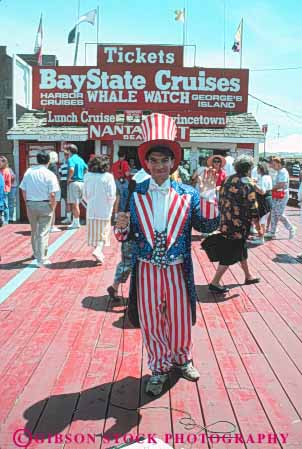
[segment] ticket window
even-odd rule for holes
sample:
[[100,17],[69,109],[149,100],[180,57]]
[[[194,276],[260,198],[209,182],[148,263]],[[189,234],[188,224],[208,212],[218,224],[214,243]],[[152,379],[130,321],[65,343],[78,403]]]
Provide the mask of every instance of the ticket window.
[[55,143],[54,144],[48,145],[33,145],[29,144],[28,146],[27,155],[27,164],[26,169],[33,166],[38,165],[37,160],[37,155],[40,151],[44,151],[48,153],[52,151],[58,152],[57,151],[57,147]]
[[95,141],[91,140],[87,140],[89,141],[79,142],[72,142],[77,146],[78,150],[78,155],[87,163],[91,154],[95,154],[96,153],[95,148]]
[[134,173],[134,170],[139,170],[141,169],[141,165],[138,156],[138,152],[137,154],[138,147],[134,146],[119,146],[119,151],[124,151],[126,156],[126,159],[133,171]]

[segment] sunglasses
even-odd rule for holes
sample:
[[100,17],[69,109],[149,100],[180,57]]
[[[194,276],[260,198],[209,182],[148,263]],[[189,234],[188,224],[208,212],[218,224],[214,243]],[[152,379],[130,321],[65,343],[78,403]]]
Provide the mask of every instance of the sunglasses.
[[221,160],[213,160],[213,163],[221,163]]

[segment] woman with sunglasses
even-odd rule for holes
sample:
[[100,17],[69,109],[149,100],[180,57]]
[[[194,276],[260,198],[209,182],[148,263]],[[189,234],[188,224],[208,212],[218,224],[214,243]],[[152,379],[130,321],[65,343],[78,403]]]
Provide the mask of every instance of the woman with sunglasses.
[[225,158],[219,155],[214,155],[208,159],[207,164],[213,171],[215,175],[216,179],[216,184],[217,190],[218,192],[222,184],[226,177],[226,173],[224,169],[225,164],[226,166],[226,162]]

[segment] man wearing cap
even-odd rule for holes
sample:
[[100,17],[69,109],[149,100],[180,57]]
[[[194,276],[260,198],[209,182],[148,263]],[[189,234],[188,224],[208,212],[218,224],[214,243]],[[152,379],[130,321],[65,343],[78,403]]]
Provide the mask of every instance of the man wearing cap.
[[210,232],[211,222],[203,219],[200,210],[199,195],[193,187],[171,181],[169,176],[177,167],[181,159],[181,147],[175,140],[177,128],[173,119],[163,114],[153,114],[143,119],[142,130],[145,142],[138,148],[138,155],[142,166],[152,177],[138,184],[130,199],[130,213],[119,213],[115,233],[119,241],[133,238],[133,268],[130,288],[128,314],[130,321],[136,326],[140,325],[148,356],[148,364],[152,374],[146,386],[146,392],[153,395],[160,395],[171,368],[176,367],[185,378],[191,381],[198,381],[199,373],[193,365],[191,350],[192,346],[191,327],[196,321],[196,295],[191,254],[191,231],[193,226],[197,231]]

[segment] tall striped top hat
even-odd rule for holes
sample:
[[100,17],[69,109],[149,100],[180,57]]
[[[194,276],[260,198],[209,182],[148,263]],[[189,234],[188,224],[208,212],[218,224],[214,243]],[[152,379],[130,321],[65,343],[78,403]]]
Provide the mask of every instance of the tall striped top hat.
[[182,153],[180,144],[175,140],[177,132],[177,127],[173,118],[163,114],[155,113],[145,117],[141,125],[144,142],[138,147],[138,154],[141,165],[148,173],[149,171],[146,162],[146,155],[151,148],[158,145],[169,148],[173,152],[175,161],[171,172],[175,171],[181,160]]

